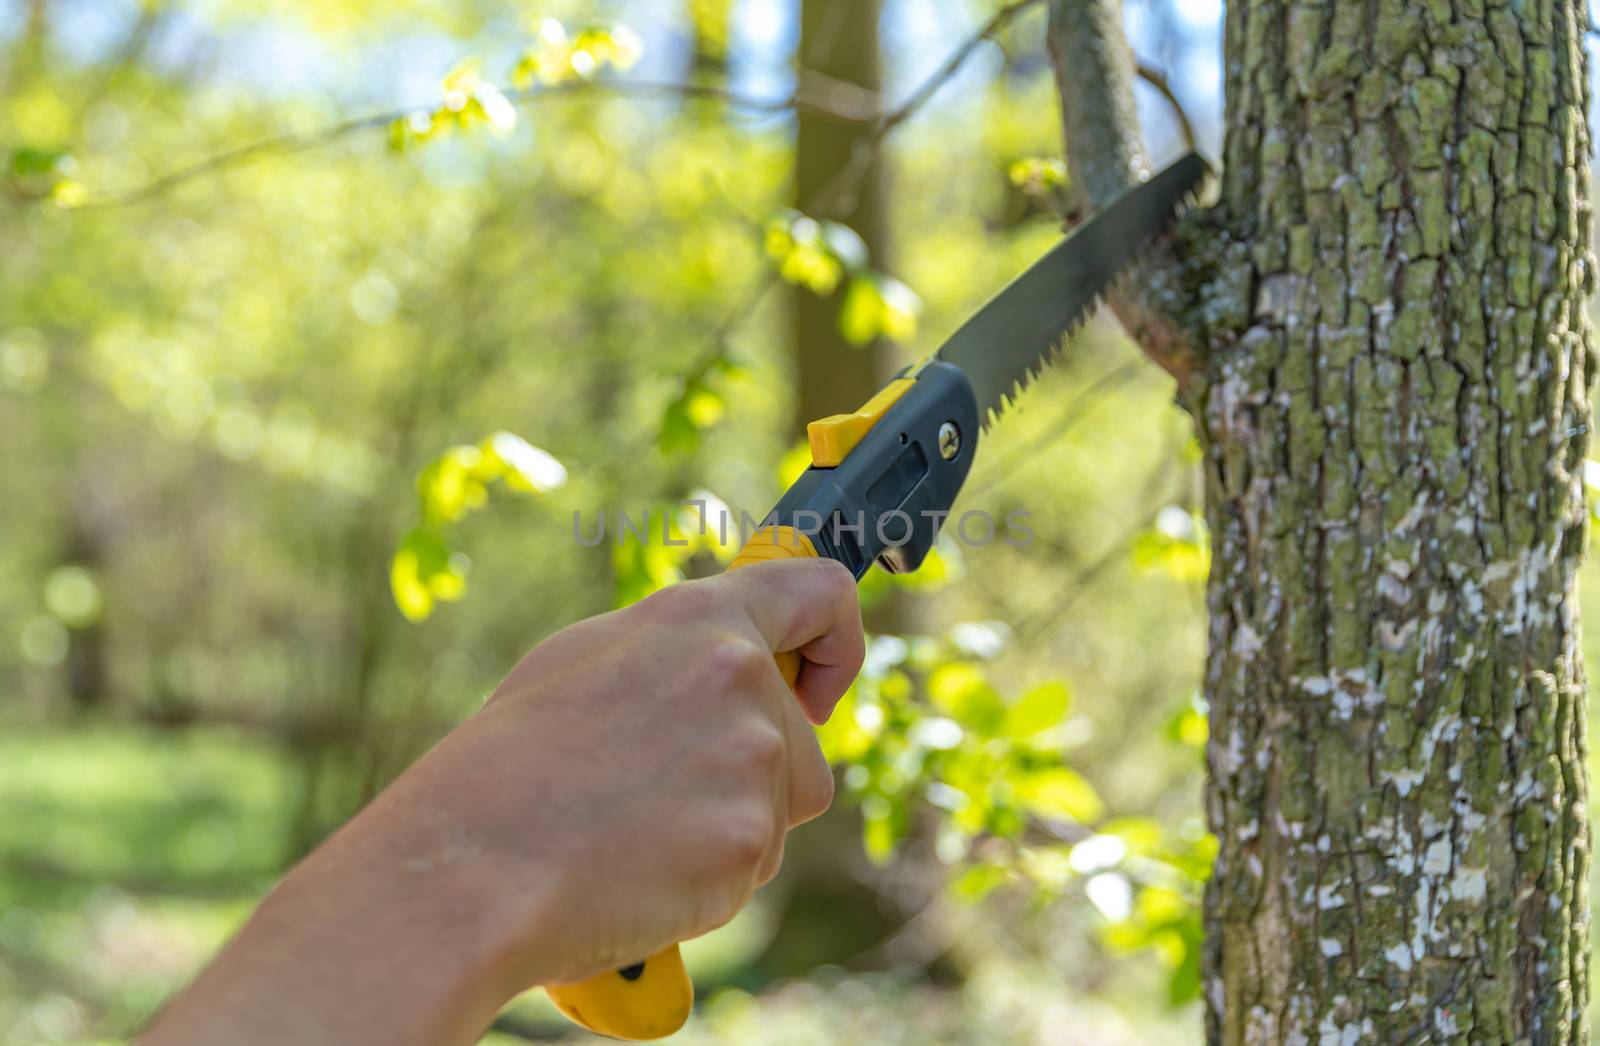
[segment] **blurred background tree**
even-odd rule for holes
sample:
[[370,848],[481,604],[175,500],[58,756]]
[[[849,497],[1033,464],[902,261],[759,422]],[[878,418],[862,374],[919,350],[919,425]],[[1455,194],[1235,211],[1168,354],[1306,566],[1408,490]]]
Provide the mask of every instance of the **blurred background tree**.
[[[0,193],[0,1012],[0,1041],[76,1043],[125,1039],[238,924],[275,876],[476,705],[522,651],[562,625],[717,566],[732,550],[698,529],[688,498],[760,515],[795,467],[799,420],[852,407],[1052,243],[1077,197],[1062,152],[1040,4],[917,0],[556,0],[534,6],[493,2],[16,0],[0,8]],[[790,870],[734,924],[688,949],[706,999],[686,1041],[1010,1042],[1197,1038],[1198,887],[1211,861],[1199,807],[1204,536],[1197,455],[1168,380],[1144,365],[1111,321],[1093,322],[985,446],[958,511],[1030,512],[1031,543],[947,544],[919,575],[864,586],[874,638],[863,678],[823,734],[842,779],[837,809],[793,840]],[[1127,5],[1128,34],[1147,74],[1138,99],[1155,158],[1219,144],[1221,4],[1144,0]],[[576,1036],[532,993],[492,1033],[502,1041]],[[618,515],[649,512],[651,540],[617,540]],[[664,512],[689,544],[661,541]]]

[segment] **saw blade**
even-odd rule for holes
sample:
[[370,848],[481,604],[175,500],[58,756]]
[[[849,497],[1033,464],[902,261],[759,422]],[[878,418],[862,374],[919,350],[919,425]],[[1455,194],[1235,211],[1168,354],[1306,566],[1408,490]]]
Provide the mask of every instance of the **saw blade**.
[[1005,405],[1043,369],[1068,332],[1091,314],[1099,298],[1151,240],[1164,231],[1209,171],[1202,157],[1192,151],[1097,211],[978,310],[933,355],[962,369],[973,385],[985,429],[989,427]]

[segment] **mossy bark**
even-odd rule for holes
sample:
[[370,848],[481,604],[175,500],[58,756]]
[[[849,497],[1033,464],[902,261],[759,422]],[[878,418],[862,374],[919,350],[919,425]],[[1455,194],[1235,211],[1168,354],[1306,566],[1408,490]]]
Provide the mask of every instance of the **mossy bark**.
[[1211,1042],[1587,1042],[1588,941],[1585,701],[1575,583],[1587,519],[1582,484],[1593,365],[1584,300],[1593,287],[1584,5],[1576,0],[1336,0],[1230,3],[1226,26],[1227,134],[1220,204],[1187,220],[1166,250],[1166,280],[1136,296],[1134,323],[1172,332],[1195,365],[1180,376],[1180,398],[1194,414],[1203,443],[1214,554],[1205,688],[1212,707],[1207,811],[1221,850],[1206,900],[1206,1026]]
[[1233,5],[1227,21],[1228,133],[1220,219],[1251,257],[1250,319],[1235,343],[1212,346],[1193,397],[1206,451],[1208,510],[1215,545],[1206,682],[1213,718],[1207,807],[1222,849],[1207,902],[1209,1038],[1223,1042],[1317,1040],[1586,1041],[1588,915],[1584,689],[1574,582],[1586,526],[1582,481],[1592,367],[1583,302],[1592,279],[1582,4],[1487,5],[1364,1]]

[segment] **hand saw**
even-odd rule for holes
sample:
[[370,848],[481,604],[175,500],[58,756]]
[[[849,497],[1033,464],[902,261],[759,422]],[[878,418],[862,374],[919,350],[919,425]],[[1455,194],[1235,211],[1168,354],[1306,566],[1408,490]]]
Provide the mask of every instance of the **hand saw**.
[[[774,559],[826,556],[842,562],[859,579],[875,562],[892,574],[916,569],[928,553],[972,465],[979,435],[1053,358],[1064,337],[1089,316],[1097,300],[1148,243],[1166,229],[1209,170],[1198,154],[1190,153],[1100,209],[985,304],[929,357],[901,373],[855,412],[823,418],[807,426],[812,463],[783,496],[728,569]],[[621,1039],[654,1039],[673,1033],[686,1021],[695,994],[676,943],[641,962],[573,984],[545,988],[562,1013],[593,1031]],[[777,666],[792,687],[800,670],[798,653],[777,653]]]

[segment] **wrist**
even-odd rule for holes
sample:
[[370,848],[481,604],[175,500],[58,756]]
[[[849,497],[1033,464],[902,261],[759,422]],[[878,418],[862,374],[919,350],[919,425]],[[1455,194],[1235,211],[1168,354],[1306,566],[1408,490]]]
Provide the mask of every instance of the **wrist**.
[[404,1035],[383,1041],[472,1042],[513,996],[534,982],[517,978],[531,973],[512,936],[516,928],[505,916],[492,865],[464,844],[454,818],[407,803],[380,800],[296,868],[264,902],[257,917],[269,934],[290,935],[330,987],[362,1009],[367,1006],[408,1027]]
[[378,927],[381,939],[401,940],[433,975],[446,981],[451,996],[481,1013],[485,1024],[516,994],[539,981],[546,971],[525,945],[527,926],[542,923],[544,883],[508,882],[517,877],[492,853],[483,852],[461,814],[422,802],[400,803],[383,819],[391,823],[363,825],[334,855],[334,874],[349,878],[352,893],[366,887],[369,911],[362,920]]

